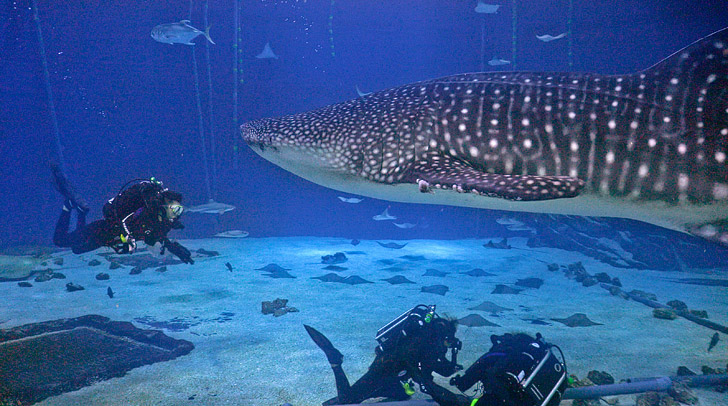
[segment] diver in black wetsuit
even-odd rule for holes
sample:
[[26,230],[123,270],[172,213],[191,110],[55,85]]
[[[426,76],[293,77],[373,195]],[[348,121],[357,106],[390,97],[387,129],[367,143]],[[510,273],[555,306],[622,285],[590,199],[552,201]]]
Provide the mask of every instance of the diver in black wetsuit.
[[[460,341],[455,337],[457,321],[438,317],[434,313],[434,306],[428,307],[421,305],[400,316],[402,323],[388,330],[389,336],[386,341],[378,339],[380,343],[376,350],[376,355],[367,372],[351,386],[342,368],[343,356],[322,333],[309,326],[303,325],[313,340],[325,353],[334,373],[338,396],[323,403],[323,405],[359,403],[366,399],[377,397],[383,397],[393,400],[407,400],[414,393],[409,380],[420,383],[424,380],[431,380],[432,373],[436,372],[443,376],[450,376],[462,368],[457,362],[457,352],[461,346]],[[445,358],[449,349],[452,349],[452,361]]]
[[[179,218],[183,210],[181,203],[182,195],[163,187],[162,183],[153,179],[149,181],[142,181],[122,191],[104,205],[102,219],[86,224],[86,215],[89,209],[84,200],[79,197],[57,165],[51,165],[55,186],[66,199],[54,233],[54,244],[60,247],[70,247],[77,254],[94,250],[103,246],[111,247],[118,253],[133,253],[136,248],[136,240],[142,240],[148,245],[153,245],[159,241],[162,245],[162,252],[167,249],[184,263],[194,264],[190,251],[177,242],[170,241],[166,235],[170,230],[184,228]],[[76,230],[69,232],[71,212],[74,208],[77,212]]]

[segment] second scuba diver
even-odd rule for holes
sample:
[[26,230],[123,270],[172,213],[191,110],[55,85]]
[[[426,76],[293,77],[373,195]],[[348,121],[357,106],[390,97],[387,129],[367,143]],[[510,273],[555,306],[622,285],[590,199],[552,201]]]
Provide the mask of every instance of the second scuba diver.
[[[383,397],[393,400],[408,400],[414,392],[409,380],[422,384],[422,380],[432,379],[432,373],[436,372],[443,376],[449,376],[462,369],[457,363],[457,353],[462,343],[455,337],[457,321],[438,317],[433,306],[419,305],[394,320],[378,331],[377,338],[380,344],[376,349],[375,358],[367,372],[351,386],[342,367],[343,356],[324,335],[312,327],[304,325],[306,330],[316,344],[323,350],[334,373],[338,396],[323,403],[323,405],[358,403],[370,398]],[[451,361],[446,358],[448,350],[452,350]]]
[[[181,204],[182,195],[166,188],[153,178],[149,181],[141,181],[128,188],[121,191],[103,206],[103,218],[86,225],[86,215],[89,209],[86,203],[75,191],[57,165],[51,165],[55,187],[66,199],[54,233],[54,244],[60,247],[70,247],[74,253],[78,254],[94,250],[103,246],[111,247],[118,253],[133,253],[136,248],[136,240],[143,240],[147,245],[162,244],[161,253],[167,250],[185,263],[194,264],[190,251],[179,243],[166,238],[169,231],[183,228],[180,218],[184,208]],[[76,230],[69,232],[70,218],[73,208],[77,213]]]

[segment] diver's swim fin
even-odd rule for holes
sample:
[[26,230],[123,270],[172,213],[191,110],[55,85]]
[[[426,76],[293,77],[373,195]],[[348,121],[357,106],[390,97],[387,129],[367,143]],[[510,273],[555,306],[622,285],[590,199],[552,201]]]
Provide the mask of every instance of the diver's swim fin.
[[319,347],[325,354],[328,360],[331,365],[340,365],[343,361],[343,356],[323,334],[312,327],[304,324],[304,326],[309,335],[312,339]]
[[89,208],[86,202],[75,190],[68,181],[68,179],[62,171],[58,164],[51,162],[50,165],[53,177],[53,182],[54,186],[63,196],[68,201],[78,210],[84,212],[88,212]]

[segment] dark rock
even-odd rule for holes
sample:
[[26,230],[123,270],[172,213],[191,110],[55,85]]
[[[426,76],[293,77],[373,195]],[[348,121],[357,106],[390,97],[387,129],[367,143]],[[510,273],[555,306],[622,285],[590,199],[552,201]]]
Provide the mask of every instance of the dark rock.
[[218,256],[220,255],[218,251],[209,251],[202,248],[199,248],[196,252],[202,255],[209,257],[213,257]]
[[660,401],[661,397],[659,392],[646,392],[641,394],[636,397],[636,406],[660,406]]
[[299,312],[299,310],[297,308],[293,307],[288,307],[286,308],[289,313],[295,312]]
[[443,296],[449,291],[449,287],[448,287],[444,285],[433,285],[429,286],[425,286],[421,287],[421,292],[426,293],[430,293],[439,295]]
[[64,263],[64,258],[62,257],[58,257],[53,259],[53,263],[56,265],[62,266]]
[[51,275],[53,279],[66,279],[66,277],[63,273],[55,272],[51,274]]
[[694,310],[692,309],[688,312],[694,316],[701,318],[708,319],[708,315],[706,310]]
[[696,373],[692,371],[688,368],[684,366],[679,366],[677,370],[677,376],[693,376],[697,375]]
[[612,284],[612,280],[610,276],[607,274],[603,272],[601,272],[594,275],[594,276],[598,282]]
[[679,403],[691,405],[698,403],[698,398],[692,392],[685,383],[681,382],[674,382],[668,389],[668,394]]
[[401,275],[397,275],[387,279],[381,279],[393,285],[404,284],[412,284],[416,283],[412,281]]
[[511,249],[512,247],[508,244],[507,239],[508,238],[505,238],[499,242],[495,242],[491,240],[484,244],[482,245],[486,248],[505,249]]
[[100,273],[95,276],[95,278],[98,280],[108,280],[110,279],[110,275],[106,273]]
[[616,286],[621,287],[623,286],[620,281],[619,278],[615,277],[612,280],[612,284]]
[[514,288],[501,284],[497,284],[493,291],[492,290],[491,294],[518,294],[523,290]]
[[539,289],[542,285],[544,283],[543,279],[532,277],[530,278],[518,279],[516,283],[514,284],[517,286],[529,288]]
[[100,262],[99,260],[94,258],[88,262],[88,266],[97,266],[101,264],[101,260]]
[[657,296],[654,294],[646,292],[639,290],[633,290],[629,292],[631,296],[632,295],[638,296],[652,301],[657,301]]
[[24,281],[22,282],[18,282],[18,286],[23,287],[32,287],[32,284],[28,282],[24,282]]
[[262,307],[262,313],[265,315],[269,314],[273,314],[277,310],[282,309],[286,307],[288,299],[278,298],[272,301],[263,301],[261,305]]
[[602,325],[601,323],[597,323],[592,321],[588,318],[586,314],[582,313],[576,313],[566,318],[552,318],[552,320],[562,323],[570,327],[585,327],[597,325]]
[[712,368],[705,365],[704,365],[702,366],[701,367],[701,371],[703,375],[713,375],[717,374],[717,370]]
[[480,327],[484,326],[493,327],[501,327],[494,323],[490,322],[481,316],[477,314],[471,314],[458,320],[458,325],[463,325],[469,327]]
[[672,300],[667,302],[667,305],[671,307],[673,309],[679,311],[683,311],[688,310],[688,306],[683,302],[679,300]]
[[673,320],[677,318],[678,317],[674,310],[673,309],[659,308],[657,309],[653,309],[653,316],[656,318],[669,320]]
[[287,313],[287,312],[286,308],[278,308],[280,309],[275,309],[273,312],[273,316],[275,317],[279,317]]
[[34,280],[34,281],[39,283],[42,282],[48,281],[52,279],[53,279],[53,273],[51,272],[46,272],[37,276]]
[[166,266],[162,266],[157,268],[154,270],[157,272],[163,273],[167,271],[167,267]]
[[584,278],[581,282],[583,286],[588,287],[590,287],[595,285],[599,282],[598,281],[596,278],[590,276],[585,278]]
[[593,370],[588,373],[587,378],[593,382],[597,385],[607,385],[614,384],[615,382],[614,378],[608,373],[604,371],[599,371]]
[[117,262],[113,261],[109,263],[109,269],[112,270],[117,269],[122,267],[122,265]]
[[67,283],[66,286],[66,288],[68,292],[72,292],[77,291],[84,290],[84,287],[81,286],[73,283]]
[[548,264],[547,269],[552,272],[558,271],[560,267],[559,265],[555,263],[550,263],[552,264]]
[[325,255],[321,257],[322,259],[322,263],[325,264],[338,264],[346,262],[348,259],[346,256],[343,252],[336,252],[335,254],[331,255]]
[[131,269],[129,274],[132,275],[140,274],[141,273],[143,268],[140,266],[136,266]]

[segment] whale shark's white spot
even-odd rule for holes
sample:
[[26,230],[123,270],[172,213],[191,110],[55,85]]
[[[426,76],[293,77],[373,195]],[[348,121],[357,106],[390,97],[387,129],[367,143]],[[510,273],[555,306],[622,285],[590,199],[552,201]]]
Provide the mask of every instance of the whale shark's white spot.
[[383,213],[373,216],[373,220],[378,221],[395,220],[398,218],[395,216],[393,216],[388,213],[389,206],[384,211]]
[[262,51],[257,56],[256,54],[256,58],[261,59],[279,59],[279,55],[278,57],[272,50],[270,43],[266,43]]
[[358,85],[356,85],[355,88],[357,93],[359,97],[363,97],[372,94],[372,92],[365,92],[361,91]]
[[354,204],[359,203],[364,200],[360,198],[350,198],[339,196],[338,195],[338,199],[345,203],[349,203]]
[[485,14],[493,14],[497,13],[498,8],[499,9],[500,5],[483,3],[483,1],[478,1],[478,5],[474,8],[476,13]]
[[544,42],[549,42],[561,39],[567,36],[568,32],[566,32],[553,36],[548,34],[540,35],[536,35],[536,38]]

